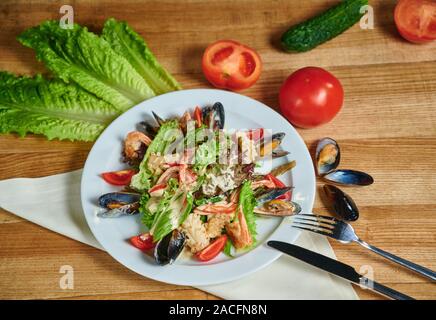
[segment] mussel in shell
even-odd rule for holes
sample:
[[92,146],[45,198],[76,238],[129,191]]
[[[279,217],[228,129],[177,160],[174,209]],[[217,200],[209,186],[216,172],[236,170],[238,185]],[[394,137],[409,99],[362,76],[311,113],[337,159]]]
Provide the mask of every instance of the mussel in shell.
[[172,264],[177,258],[180,254],[185,246],[186,238],[185,234],[177,229],[175,229],[159,241],[156,246],[154,250],[154,257],[157,264],[162,265]]
[[319,141],[317,146],[316,153],[316,161],[317,171],[320,176],[324,175],[338,167],[340,160],[340,151],[339,146],[336,141],[330,138],[324,138]]
[[215,104],[211,106],[205,107],[202,109],[202,116],[203,122],[206,126],[208,128],[214,130],[222,129],[224,128],[225,120],[225,111],[223,106],[220,102],[216,102]]
[[259,150],[259,156],[262,157],[269,155],[271,155],[276,148],[280,145],[282,141],[285,136],[285,133],[281,132],[272,135],[271,138],[266,138],[261,144]]
[[353,185],[364,186],[371,185],[375,180],[368,174],[360,171],[345,169],[337,169],[340,161],[340,148],[336,141],[330,138],[323,138],[318,143],[316,151],[316,164],[318,175],[324,179],[337,184],[346,185]]
[[324,185],[323,189],[324,189],[325,194],[328,201],[328,205],[333,209],[336,215],[343,219],[347,221],[356,221],[359,217],[359,211],[355,203],[351,197],[347,194],[338,188],[334,186],[330,185]]
[[261,193],[256,195],[256,200],[257,204],[255,208],[254,207],[254,212],[261,215],[276,216],[289,216],[301,212],[301,207],[296,203],[289,200],[281,199],[276,199],[293,189],[290,187],[284,187],[282,188],[277,188],[269,189]]
[[156,135],[159,129],[160,128],[153,125],[146,121],[141,121],[138,125],[138,130],[144,133],[148,136],[153,139]]
[[139,205],[140,195],[136,193],[122,192],[111,192],[113,193],[108,193],[101,196],[98,201],[100,206],[107,209],[106,211],[97,213],[97,217],[108,218],[114,218],[127,215],[133,215],[139,213]]
[[300,205],[296,203],[291,201],[278,199],[274,199],[254,208],[254,212],[261,215],[274,216],[289,216],[300,213],[301,209]]

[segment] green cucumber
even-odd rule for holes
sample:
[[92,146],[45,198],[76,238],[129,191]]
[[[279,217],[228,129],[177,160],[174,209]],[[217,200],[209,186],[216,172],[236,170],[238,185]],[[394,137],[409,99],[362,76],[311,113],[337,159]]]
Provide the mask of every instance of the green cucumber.
[[283,48],[287,51],[293,51],[304,52],[310,50],[342,33],[359,21],[364,14],[360,12],[362,6],[368,5],[368,0],[344,0],[339,4],[329,9],[323,13],[299,24],[292,27],[283,34],[281,40]]

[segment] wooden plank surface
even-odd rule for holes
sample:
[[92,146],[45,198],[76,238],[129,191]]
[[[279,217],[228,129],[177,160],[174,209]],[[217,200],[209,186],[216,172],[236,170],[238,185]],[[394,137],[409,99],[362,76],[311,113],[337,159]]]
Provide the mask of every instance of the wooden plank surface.
[[[414,45],[403,41],[396,33],[392,13],[396,0],[369,0],[375,12],[375,29],[362,31],[357,25],[332,41],[304,54],[285,54],[277,46],[277,39],[288,26],[319,12],[337,2],[333,0],[289,1],[285,0],[191,1],[119,1],[107,0],[102,1],[74,1],[75,21],[88,26],[98,32],[106,18],[113,17],[125,20],[145,38],[160,62],[172,72],[185,88],[209,87],[201,72],[201,55],[207,44],[218,39],[232,38],[255,48],[261,56],[264,64],[263,73],[258,83],[243,93],[278,109],[277,92],[286,76],[300,67],[312,65],[326,68],[340,78],[346,93],[344,108],[334,122],[315,129],[299,131],[312,152],[317,139],[326,136],[336,137],[342,148],[342,166],[366,171],[374,176],[376,183],[368,188],[348,188],[347,192],[353,197],[361,210],[361,218],[353,225],[360,236],[368,242],[436,270],[436,44]],[[66,298],[89,299],[215,299],[210,295],[195,289],[164,284],[136,275],[113,260],[105,253],[44,229],[0,209],[0,299],[23,298],[61,299]],[[15,177],[37,177],[64,172],[82,167],[92,144],[51,141],[33,135],[20,140],[14,135],[0,136],[0,180]],[[3,0],[0,4],[0,69],[26,74],[46,71],[41,63],[36,62],[34,53],[14,40],[21,31],[46,19],[59,19],[60,1],[15,1]],[[339,259],[358,268],[369,265],[373,267],[376,280],[420,299],[436,299],[435,284],[392,264],[356,245],[347,245],[331,242]],[[75,266],[75,290],[59,289],[59,267],[66,264]],[[381,299],[370,292],[356,288],[362,299]],[[322,213],[326,210],[318,198],[313,212]]]

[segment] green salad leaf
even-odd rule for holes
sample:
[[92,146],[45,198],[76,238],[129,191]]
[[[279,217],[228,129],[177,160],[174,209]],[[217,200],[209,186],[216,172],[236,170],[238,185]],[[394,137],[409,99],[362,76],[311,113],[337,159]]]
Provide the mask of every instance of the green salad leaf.
[[153,184],[153,182],[157,180],[157,176],[152,172],[148,166],[148,161],[151,154],[155,154],[164,155],[167,149],[175,139],[177,133],[179,133],[179,124],[177,120],[173,120],[165,123],[161,126],[157,134],[150,145],[148,147],[144,157],[139,167],[139,172],[132,177],[130,186],[138,191],[142,191],[150,189]]
[[161,66],[141,36],[136,33],[126,22],[121,22],[111,18],[106,21],[102,32],[102,36],[111,46],[114,51],[125,58],[145,80],[154,92],[157,95],[176,90],[180,90],[181,87],[175,79]]
[[154,217],[154,213],[156,213],[151,210],[152,204],[150,203],[157,199],[158,198],[153,198],[152,200],[149,194],[145,192],[141,195],[140,202],[139,210],[141,215],[141,220],[144,225],[149,229],[150,229],[153,223]]
[[251,187],[251,182],[247,179],[243,184],[241,188],[239,199],[239,205],[242,209],[246,220],[248,229],[253,240],[253,246],[256,242],[256,238],[257,234],[256,227],[256,217],[254,213],[254,208],[256,205],[256,200],[253,191]]
[[227,239],[224,249],[223,248],[223,253],[229,257],[233,258],[234,257],[232,253],[233,245],[231,239]]
[[153,91],[142,77],[128,61],[121,55],[115,52],[107,41],[91,32],[87,28],[75,24],[72,29],[61,28],[58,21],[46,21],[39,25],[25,31],[17,38],[22,44],[35,50],[39,60],[43,61],[48,69],[65,82],[75,82],[90,92],[112,104],[122,112],[138,103],[155,95]]
[[158,206],[158,208],[149,233],[153,236],[154,241],[158,241],[164,237],[173,230],[179,227],[187,217],[191,211],[193,203],[193,195],[189,192],[177,190],[174,194],[167,190],[164,195]]
[[53,138],[74,140],[91,141],[95,140],[102,131],[115,117],[119,115],[119,111],[110,104],[96,97],[75,84],[67,84],[60,80],[48,80],[39,75],[32,78],[24,76],[20,77],[6,72],[0,72],[0,133],[6,133],[15,132],[22,136],[29,132],[44,135],[49,139]]

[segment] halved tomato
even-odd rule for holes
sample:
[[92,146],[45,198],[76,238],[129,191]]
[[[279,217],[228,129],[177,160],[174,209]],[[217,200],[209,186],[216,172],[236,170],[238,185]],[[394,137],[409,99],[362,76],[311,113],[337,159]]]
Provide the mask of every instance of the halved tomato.
[[436,2],[428,0],[400,0],[396,6],[394,16],[396,25],[399,32],[404,38],[411,42],[420,43],[436,40]]
[[203,250],[196,254],[197,259],[204,262],[207,261],[211,260],[217,256],[223,249],[224,248],[227,241],[227,237],[226,235],[222,235],[215,240],[205,248]]
[[113,185],[122,186],[130,184],[130,183],[132,176],[136,174],[135,170],[126,169],[128,170],[123,170],[110,172],[106,172],[101,174],[103,179],[108,183]]
[[153,238],[151,234],[149,233],[145,233],[137,236],[134,236],[130,238],[130,242],[133,243],[131,244],[142,251],[149,250],[155,247],[155,243],[153,242]]
[[247,137],[252,140],[255,141],[257,141],[263,138],[264,134],[264,129],[262,128],[258,128],[256,129],[250,129],[247,133]]
[[202,65],[203,72],[208,81],[218,88],[228,89],[236,91],[248,88],[254,84],[260,76],[262,65],[260,57],[254,50],[233,40],[220,40],[208,46],[203,54]]

